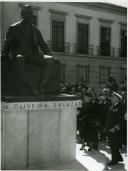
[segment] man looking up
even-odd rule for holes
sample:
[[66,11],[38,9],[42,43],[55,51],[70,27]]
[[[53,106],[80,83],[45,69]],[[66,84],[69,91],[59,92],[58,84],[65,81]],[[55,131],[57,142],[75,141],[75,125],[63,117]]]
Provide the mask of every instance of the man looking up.
[[116,92],[113,92],[112,95],[111,100],[112,106],[110,107],[108,116],[106,122],[105,127],[105,131],[107,134],[108,138],[111,151],[112,158],[111,162],[107,163],[108,166],[110,166],[118,164],[118,162],[122,162],[123,160],[123,159],[119,151],[120,145],[120,128],[123,117],[124,110],[121,102],[122,98],[122,96]]

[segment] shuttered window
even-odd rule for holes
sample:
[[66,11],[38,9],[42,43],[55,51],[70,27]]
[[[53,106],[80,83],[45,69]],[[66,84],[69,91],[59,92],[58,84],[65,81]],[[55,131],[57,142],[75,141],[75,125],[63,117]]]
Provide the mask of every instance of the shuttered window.
[[64,52],[64,22],[52,20],[52,51],[59,52]]
[[77,53],[82,54],[88,54],[88,24],[86,24],[78,23],[78,38],[77,49]]
[[77,81],[81,80],[79,79],[84,79],[88,84],[89,82],[89,65],[87,66],[77,65]]
[[101,66],[99,67],[100,75],[100,83],[106,83],[108,79],[109,75],[110,77],[111,71],[111,67],[107,67]]

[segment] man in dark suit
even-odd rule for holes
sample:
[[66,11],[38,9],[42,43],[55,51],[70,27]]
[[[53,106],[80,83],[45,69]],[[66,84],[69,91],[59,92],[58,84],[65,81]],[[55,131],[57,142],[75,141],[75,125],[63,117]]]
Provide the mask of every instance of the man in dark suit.
[[[13,61],[14,67],[17,74],[18,79],[20,79],[20,83],[19,85],[23,84],[28,87],[29,93],[32,95],[39,95],[40,93],[44,93],[44,88],[46,83],[49,78],[50,70],[53,60],[52,56],[50,62],[45,62],[48,60],[44,60],[44,54],[47,55],[51,56],[51,53],[44,40],[40,32],[32,23],[32,16],[33,14],[31,6],[25,4],[21,12],[22,20],[10,26],[7,33],[2,52],[2,64],[6,61],[10,60]],[[42,68],[42,72],[40,74],[40,82],[39,84],[35,86],[29,78],[28,79],[25,67],[26,68],[28,64],[36,66]],[[42,54],[40,54],[40,49],[42,52]]]
[[115,92],[113,92],[112,95],[111,99],[112,105],[110,108],[110,109],[107,120],[106,121],[105,128],[105,132],[106,132],[108,137],[109,143],[111,150],[112,158],[111,162],[108,163],[109,166],[115,165],[119,163],[117,162],[123,161],[122,157],[119,151],[120,143],[120,130],[121,122],[123,118],[123,107],[121,103],[122,98],[121,95]]

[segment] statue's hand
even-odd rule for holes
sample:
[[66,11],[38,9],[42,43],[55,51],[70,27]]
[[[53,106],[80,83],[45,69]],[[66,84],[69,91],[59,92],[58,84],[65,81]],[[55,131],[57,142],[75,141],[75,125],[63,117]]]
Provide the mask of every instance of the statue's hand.
[[44,55],[44,59],[48,59],[51,58],[49,59],[55,58],[53,56],[49,55]]
[[44,55],[44,59],[46,63],[54,63],[55,59],[53,56],[48,55]]

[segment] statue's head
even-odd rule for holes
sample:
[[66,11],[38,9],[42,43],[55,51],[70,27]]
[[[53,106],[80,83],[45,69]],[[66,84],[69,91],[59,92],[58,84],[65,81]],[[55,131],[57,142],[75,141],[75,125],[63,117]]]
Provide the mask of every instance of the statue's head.
[[28,23],[32,23],[32,19],[33,13],[32,9],[30,5],[24,5],[22,9],[21,14],[22,17],[24,22],[30,24]]

